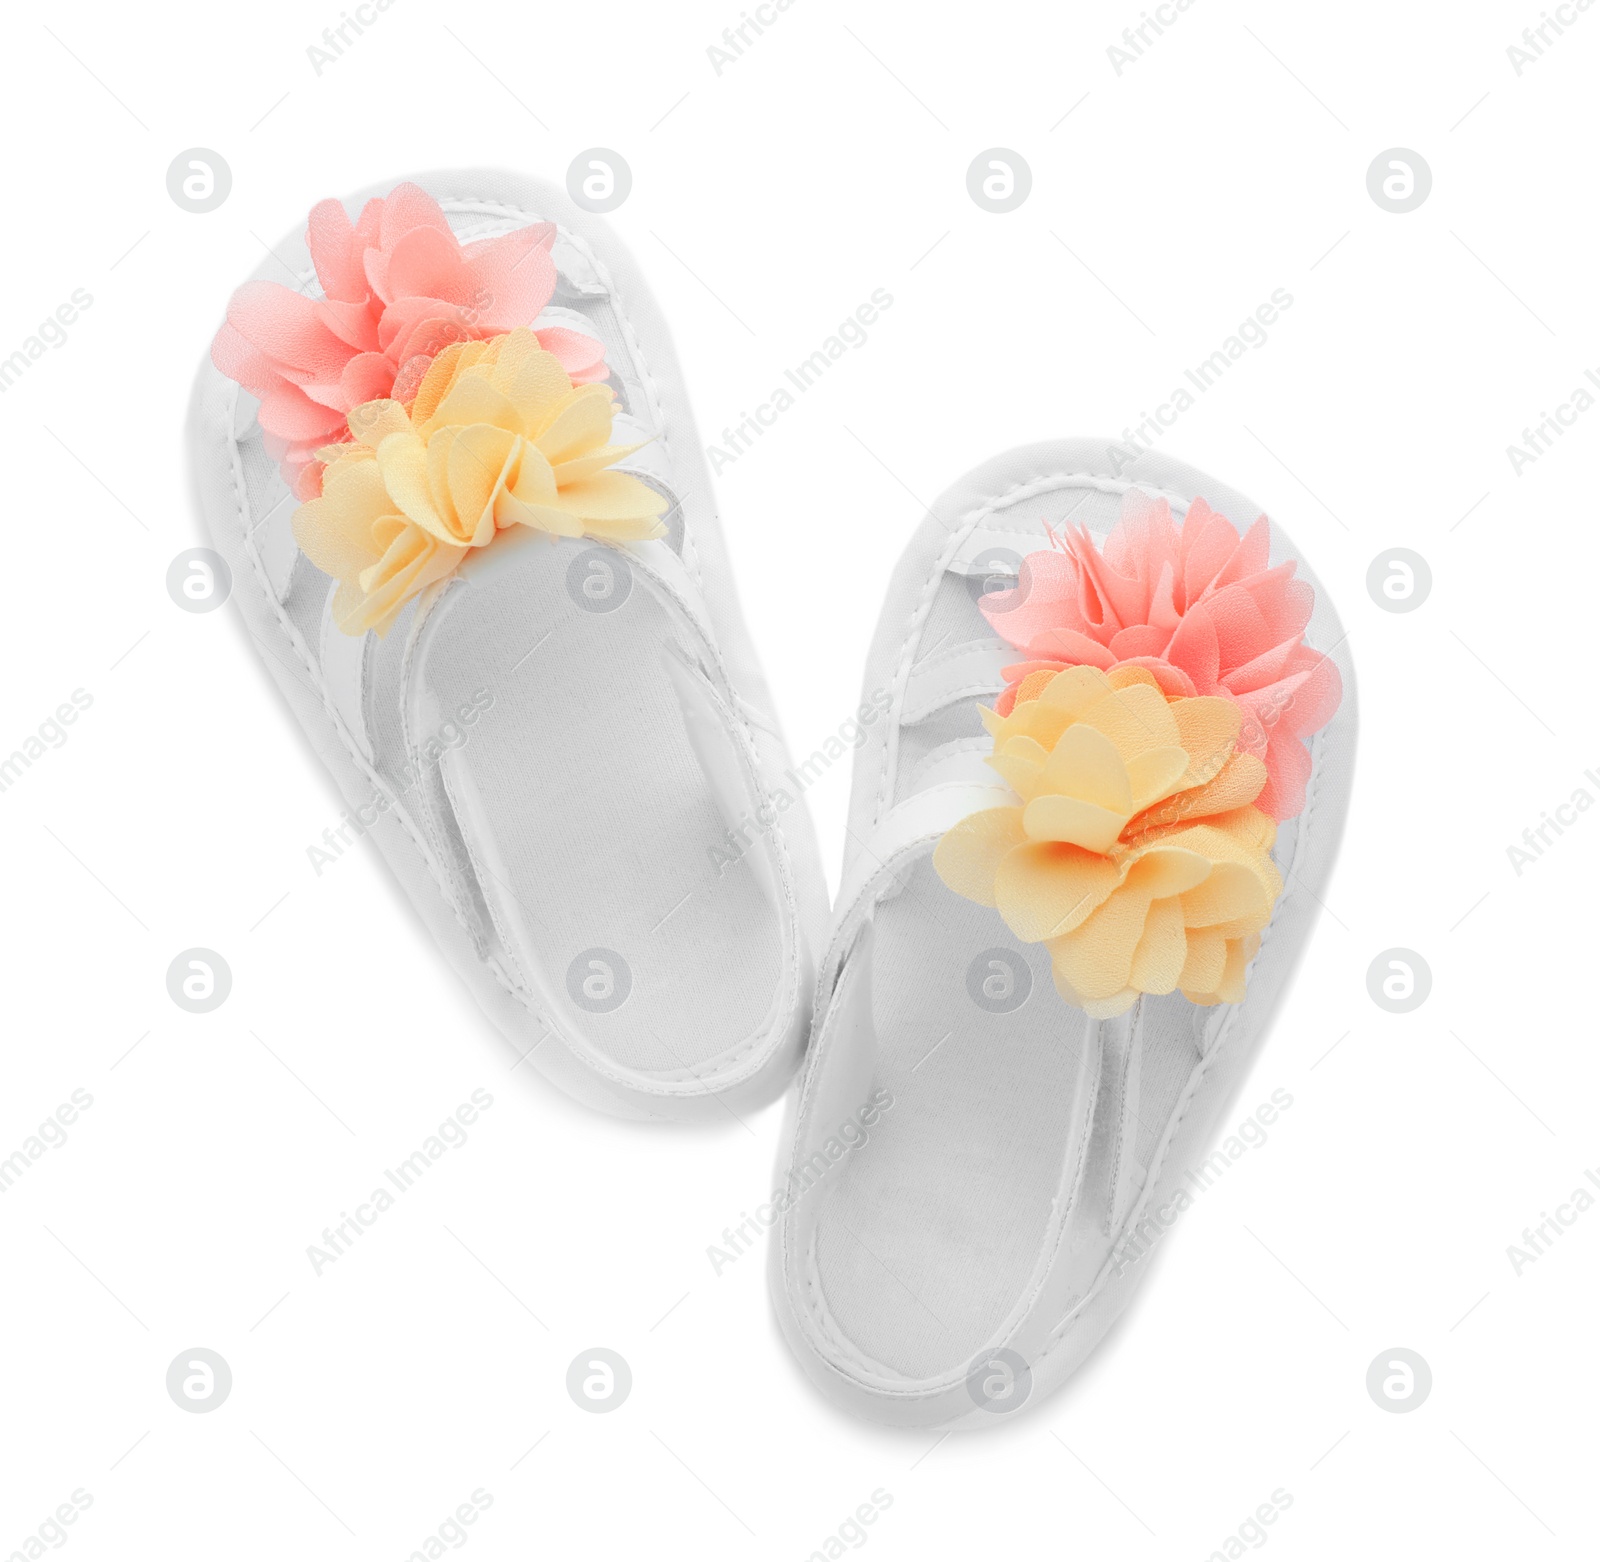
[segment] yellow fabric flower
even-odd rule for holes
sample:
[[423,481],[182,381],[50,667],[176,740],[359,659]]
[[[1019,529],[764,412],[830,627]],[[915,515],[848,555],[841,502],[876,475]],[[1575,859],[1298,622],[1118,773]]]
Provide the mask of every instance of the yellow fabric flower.
[[1145,669],[1079,666],[1029,675],[1009,716],[981,712],[995,746],[989,762],[1019,795],[1019,805],[978,811],[945,833],[934,852],[935,869],[951,890],[998,911],[1018,938],[1047,945],[1060,994],[1094,1018],[1124,1013],[1139,995],[1182,992],[1199,1005],[1240,1000],[1247,966],[1283,884],[1270,856],[1277,826],[1253,803],[1267,781],[1263,761],[1238,747],[1240,707],[1220,697],[1166,698]]
[[661,536],[665,499],[637,478],[605,469],[639,447],[611,445],[613,397],[605,384],[573,385],[556,357],[541,348],[532,330],[520,328],[497,338],[451,344],[439,353],[424,376],[410,408],[390,399],[356,406],[347,420],[355,443],[325,447],[322,495],[302,505],[294,518],[295,539],[315,565],[342,582],[334,603],[335,621],[345,633],[386,632],[408,600],[453,572],[471,549],[488,545],[500,530],[517,523],[557,535],[630,540]]

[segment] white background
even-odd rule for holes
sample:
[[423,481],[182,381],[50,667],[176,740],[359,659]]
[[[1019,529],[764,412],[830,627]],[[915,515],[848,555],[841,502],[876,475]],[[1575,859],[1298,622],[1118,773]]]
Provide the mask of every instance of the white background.
[[[0,1073],[0,1158],[78,1088],[95,1104],[0,1200],[0,1557],[80,1487],[94,1498],[63,1543],[74,1558],[406,1558],[477,1488],[494,1498],[465,1543],[471,1557],[806,1558],[880,1487],[894,1499],[864,1540],[872,1556],[1208,1557],[1279,1487],[1294,1499],[1264,1540],[1274,1557],[1591,1555],[1600,1209],[1516,1275],[1505,1249],[1600,1166],[1591,985],[1600,818],[1588,813],[1518,876],[1506,849],[1600,767],[1593,689],[1596,409],[1518,476],[1505,449],[1595,368],[1594,95],[1600,12],[1586,13],[1519,77],[1506,56],[1537,5],[1296,6],[1199,0],[1119,77],[1106,50],[1140,15],[1132,3],[935,9],[799,0],[719,76],[707,58],[738,3],[569,7],[399,1],[319,76],[306,53],[340,8],[282,0],[269,6],[72,7],[16,17],[0,117],[12,194],[0,305],[0,358],[79,287],[94,304],[0,399],[7,570],[0,750],[16,747],[78,688],[94,700],[68,736],[1,795],[7,1015]],[[1016,1422],[978,1436],[896,1435],[841,1417],[810,1392],[775,1331],[759,1254],[714,1274],[705,1250],[770,1188],[780,1110],[714,1130],[643,1130],[582,1113],[509,1058],[363,844],[318,878],[305,853],[342,809],[230,613],[184,615],[163,585],[171,557],[199,540],[180,442],[188,385],[233,286],[318,198],[431,167],[501,164],[555,178],[596,145],[627,158],[634,191],[612,220],[643,261],[674,330],[706,438],[761,401],[878,287],[894,300],[869,337],[716,482],[745,604],[796,752],[812,750],[850,713],[885,580],[924,503],[969,466],[1014,442],[1130,426],[1279,287],[1294,305],[1162,443],[1254,497],[1302,543],[1350,627],[1364,710],[1354,807],[1322,924],[1235,1114],[1286,1088],[1294,1106],[1167,1238],[1138,1301],[1068,1390]],[[495,1099],[469,1140],[320,1278],[305,1249],[480,1086]],[[168,962],[195,944],[223,952],[235,986],[213,1014],[184,1014],[166,996]],[[563,1387],[568,1362],[593,1345],[622,1353],[635,1387],[615,1413],[584,1415]],[[167,1363],[194,1345],[222,1353],[235,1385],[218,1411],[185,1415],[164,1391]],[[1420,951],[1434,973],[1427,1003],[1395,1017],[1367,997],[1367,966],[1391,945]],[[1435,1385],[1419,1410],[1387,1415],[1366,1394],[1368,1362],[1395,1345],[1422,1353]],[[194,216],[167,197],[168,163],[194,145],[221,152],[235,183],[218,211]],[[1415,613],[1380,612],[1364,585],[1370,562],[1399,545],[1429,560],[1434,590]],[[1366,168],[1392,146],[1420,152],[1435,181],[1420,209],[1395,216],[1368,197]],[[1001,217],[968,199],[967,165],[998,145],[1032,166],[1031,198]],[[839,765],[811,797],[835,873],[849,779]]]

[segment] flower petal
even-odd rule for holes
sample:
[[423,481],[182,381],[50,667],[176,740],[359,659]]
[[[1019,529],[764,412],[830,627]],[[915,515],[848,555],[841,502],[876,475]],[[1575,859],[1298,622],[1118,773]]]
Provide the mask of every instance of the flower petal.
[[1026,942],[1042,942],[1077,928],[1106,901],[1121,880],[1122,870],[1109,859],[1071,845],[1030,841],[1017,846],[1004,857],[997,870],[993,901],[1013,932]]
[[1188,752],[1180,746],[1149,749],[1126,762],[1126,772],[1131,789],[1130,814],[1147,809],[1160,800],[1167,797],[1181,784],[1189,766]]
[[1241,715],[1239,707],[1230,700],[1219,697],[1198,697],[1174,703],[1171,709],[1182,747],[1188,752],[1190,763],[1184,781],[1184,789],[1202,786],[1219,772],[1232,756],[1240,733]]
[[429,478],[427,447],[417,433],[408,432],[389,434],[376,449],[377,463],[387,490],[397,509],[416,525],[442,541],[454,544],[460,541],[436,507]]
[[1010,738],[985,761],[1000,774],[1025,801],[1034,795],[1048,757],[1047,751],[1032,737],[1022,734]]
[[559,490],[555,502],[556,506],[585,519],[612,521],[654,519],[667,509],[667,501],[658,492],[629,474],[606,471]]
[[525,504],[550,504],[556,500],[559,476],[554,472],[538,447],[524,440],[521,449],[521,456],[518,470],[511,484],[511,491],[517,500]]
[[507,396],[493,385],[488,377],[476,371],[468,371],[459,376],[428,421],[429,430],[437,426],[483,424],[503,428],[519,434],[526,432],[524,421],[517,408]]
[[1213,870],[1213,859],[1189,845],[1181,844],[1185,837],[1172,837],[1134,851],[1127,869],[1128,890],[1156,898],[1164,898],[1182,894],[1203,883]]
[[1187,954],[1178,984],[1187,996],[1199,992],[1214,992],[1222,979],[1226,961],[1227,941],[1221,934],[1205,928],[1190,928],[1187,933]]
[[1130,833],[1176,824],[1190,823],[1257,803],[1267,779],[1266,765],[1252,753],[1236,752],[1216,776],[1199,788],[1177,791],[1138,816],[1130,825]]
[[1173,897],[1151,902],[1142,934],[1134,952],[1130,975],[1130,984],[1142,992],[1158,995],[1168,994],[1176,989],[1186,963],[1188,947],[1185,927],[1186,907]]
[[253,280],[242,285],[231,297],[227,312],[228,324],[294,383],[335,383],[353,350],[319,318],[317,302],[276,283]]
[[1264,921],[1270,909],[1270,900],[1260,879],[1245,866],[1235,863],[1218,863],[1203,882],[1182,894],[1182,919],[1192,928],[1211,927],[1248,918],[1258,918]]
[[311,399],[297,386],[283,382],[263,395],[257,418],[264,433],[290,442],[320,443],[341,432],[345,420],[339,411]]
[[372,537],[373,523],[392,508],[374,461],[369,458],[339,461],[325,470],[323,495],[301,505],[294,514],[292,528],[299,547],[320,571],[338,580],[351,579],[378,560],[381,554]]
[[1167,699],[1153,685],[1138,683],[1112,693],[1078,718],[1107,735],[1126,760],[1149,750],[1180,745],[1180,733]]
[[562,327],[536,327],[535,334],[542,348],[555,357],[573,384],[596,382],[607,378],[609,370],[606,364],[604,343],[582,332]]
[[562,487],[580,481],[624,459],[642,447],[642,444],[629,445],[604,445],[584,455],[563,461],[554,468],[556,479]]
[[1090,1000],[1110,998],[1130,986],[1134,954],[1143,933],[1150,902],[1145,895],[1124,892],[1113,895],[1076,929],[1048,940],[1053,965],[1077,993]]
[[427,298],[462,307],[475,304],[473,280],[453,233],[425,226],[413,229],[399,238],[390,250],[384,295],[390,301],[413,298]]
[[955,825],[939,841],[932,856],[935,869],[942,881],[956,893],[983,906],[995,907],[995,880],[1002,859],[1014,848],[1025,842],[1020,808],[1002,807],[977,811]]
[[506,429],[485,424],[474,424],[458,429],[448,453],[447,474],[450,497],[456,513],[456,534],[460,541],[483,547],[492,539],[496,528],[495,504],[505,485],[521,443],[517,435]]
[[326,199],[313,206],[308,217],[307,234],[308,246],[322,290],[329,300],[365,301],[368,291],[359,253],[355,248],[355,230],[341,203],[335,199]]
[[608,387],[601,385],[588,385],[569,390],[561,401],[547,413],[545,421],[535,436],[536,442],[554,466],[579,457],[591,450],[609,444],[613,419],[614,399]]
[[555,291],[557,275],[550,251],[557,233],[554,223],[541,223],[464,247],[466,269],[476,296],[484,300],[480,307],[481,323],[486,330],[500,332],[527,325],[539,315]]
[[1119,817],[1118,831],[1133,811],[1133,795],[1122,753],[1104,732],[1083,721],[1068,728],[1056,742],[1047,759],[1042,780],[1053,790],[1093,805],[1105,813]]
[[479,362],[488,350],[481,341],[466,341],[451,344],[440,350],[422,379],[411,407],[411,418],[419,430],[432,422],[440,404],[448,394],[458,378]]
[[1080,799],[1047,791],[1029,801],[1024,810],[1024,828],[1030,840],[1067,843],[1101,855],[1109,854],[1129,816]]
[[394,400],[380,398],[364,401],[352,408],[347,419],[347,425],[353,439],[373,450],[392,433],[412,433],[412,427],[402,404]]
[[378,204],[379,229],[378,245],[391,250],[405,233],[422,226],[432,227],[446,234],[450,233],[449,223],[437,201],[413,182],[403,180]]

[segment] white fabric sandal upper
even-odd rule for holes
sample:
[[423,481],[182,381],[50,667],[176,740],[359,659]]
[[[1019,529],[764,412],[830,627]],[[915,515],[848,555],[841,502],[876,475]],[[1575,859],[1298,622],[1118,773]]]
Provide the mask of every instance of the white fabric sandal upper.
[[[617,402],[614,442],[644,444],[617,465],[665,495],[667,536],[639,544],[556,538],[514,526],[409,606],[386,637],[344,635],[332,621],[333,584],[297,549],[291,524],[296,505],[263,447],[251,396],[207,365],[196,382],[190,436],[201,503],[251,637],[350,805],[363,819],[437,941],[507,1037],[546,1075],[589,1106],[641,1118],[714,1116],[775,1097],[802,1055],[825,891],[803,797],[776,802],[790,760],[735,597],[701,451],[666,329],[632,262],[600,219],[576,209],[561,190],[501,173],[421,176],[463,242],[554,221],[558,291],[537,324],[567,326],[603,340]],[[316,283],[301,234],[289,235],[259,274],[282,282],[286,263],[309,292]]]
[[[1131,485],[1168,500],[1177,516],[1198,495],[1242,529],[1260,514],[1247,500],[1173,461],[1093,441],[1065,441],[1013,450],[971,473],[941,498],[914,536],[891,583],[864,681],[894,691],[889,713],[857,756],[841,892],[819,978],[814,1040],[791,1105],[777,1184],[788,1191],[771,1253],[771,1288],[784,1333],[811,1378],[834,1402],[869,1418],[905,1426],[979,1428],[1040,1400],[1076,1368],[1125,1304],[1241,1077],[1306,936],[1333,860],[1348,790],[1355,720],[1353,680],[1339,625],[1321,589],[1306,641],[1338,662],[1346,687],[1336,718],[1311,741],[1313,772],[1304,812],[1281,826],[1274,856],[1286,880],[1240,1003],[1202,1009],[1180,995],[1141,998],[1119,1018],[1094,1021],[1059,998],[1043,947],[1018,942],[995,912],[954,895],[931,869],[937,839],[967,814],[1015,800],[983,758],[991,749],[975,711],[1003,689],[1002,667],[1027,659],[995,639],[975,603],[1067,517],[1103,536]],[[856,1143],[841,1130],[870,1101],[873,1121]],[[1274,531],[1272,562],[1297,556]]]

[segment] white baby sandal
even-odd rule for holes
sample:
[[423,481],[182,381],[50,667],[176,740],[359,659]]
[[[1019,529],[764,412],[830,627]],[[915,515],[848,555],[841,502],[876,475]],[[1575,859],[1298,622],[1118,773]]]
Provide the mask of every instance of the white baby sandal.
[[635,1120],[715,1117],[780,1094],[805,1048],[825,890],[804,802],[782,783],[790,762],[738,605],[701,450],[667,330],[631,259],[603,223],[554,187],[503,173],[461,171],[322,202],[235,295],[193,395],[190,442],[201,504],[245,624],[285,699],[442,950],[504,1035],[559,1087],[593,1108]]
[[1248,500],[1173,460],[1085,439],[1027,446],[987,462],[943,495],[897,566],[868,660],[865,697],[888,703],[856,757],[843,881],[819,984],[813,1043],[790,1112],[771,1262],[772,1293],[784,1332],[809,1377],[837,1405],[903,1427],[979,1429],[1039,1403],[1085,1360],[1151,1266],[1139,1260],[1168,1219],[1252,1058],[1318,910],[1346,811],[1356,729],[1353,684],[1342,628],[1293,546]]

